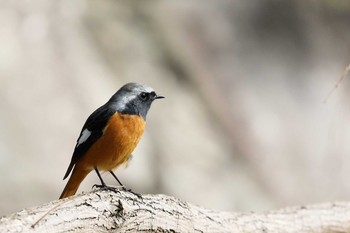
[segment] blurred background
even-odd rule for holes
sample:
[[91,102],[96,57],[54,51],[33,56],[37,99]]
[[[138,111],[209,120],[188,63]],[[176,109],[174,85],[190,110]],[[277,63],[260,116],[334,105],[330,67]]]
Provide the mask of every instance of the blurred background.
[[[232,211],[259,211],[286,206],[350,199],[350,132],[349,77],[344,79],[325,104],[324,100],[350,62],[350,0],[338,0],[283,1],[277,0],[182,0],[176,1],[138,0],[62,0],[58,1],[0,0],[0,215],[6,214],[57,199],[66,184],[62,179],[70,161],[75,144],[86,118],[97,108],[106,102],[114,92],[127,82],[141,82],[151,86],[166,99],[154,103],[148,115],[147,129],[128,168],[120,168],[115,172],[126,186],[139,193],[164,193],[207,208]],[[91,186],[100,181],[92,172],[83,183],[78,192],[91,190]],[[105,178],[110,185],[117,183],[106,173]]]

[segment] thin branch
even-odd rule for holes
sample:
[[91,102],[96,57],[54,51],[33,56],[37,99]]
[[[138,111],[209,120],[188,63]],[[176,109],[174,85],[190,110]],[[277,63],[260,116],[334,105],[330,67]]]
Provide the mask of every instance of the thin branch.
[[328,100],[333,93],[339,86],[342,81],[343,83],[343,81],[345,78],[350,72],[350,63],[345,69],[342,74],[338,81],[337,81],[335,85],[331,90],[326,97],[324,101],[324,103],[327,103]]

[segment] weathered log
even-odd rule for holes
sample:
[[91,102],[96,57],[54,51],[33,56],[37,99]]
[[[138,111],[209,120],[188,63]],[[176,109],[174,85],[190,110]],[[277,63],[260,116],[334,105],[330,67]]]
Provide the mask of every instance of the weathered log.
[[61,200],[57,200],[37,207],[23,210],[0,219],[0,232],[131,232],[242,232],[246,233],[255,232],[314,232],[350,232],[350,203],[343,202],[285,208],[280,210],[270,211],[259,213],[250,212],[244,213],[225,212],[205,209],[166,195],[136,195],[128,191],[108,190],[95,190],[88,193]]

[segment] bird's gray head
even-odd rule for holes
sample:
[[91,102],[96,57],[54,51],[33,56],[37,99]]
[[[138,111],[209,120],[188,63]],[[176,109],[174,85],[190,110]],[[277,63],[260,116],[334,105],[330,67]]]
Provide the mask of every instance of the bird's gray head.
[[117,111],[125,114],[140,115],[145,119],[148,111],[153,101],[156,99],[165,98],[162,96],[158,96],[152,88],[148,86],[142,84],[134,83],[127,83],[116,92],[110,99],[107,104],[111,104],[111,106],[115,107]]

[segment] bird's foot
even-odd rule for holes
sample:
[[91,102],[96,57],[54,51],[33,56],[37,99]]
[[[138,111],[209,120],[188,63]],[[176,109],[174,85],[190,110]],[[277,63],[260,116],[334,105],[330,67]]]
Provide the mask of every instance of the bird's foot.
[[106,184],[99,184],[101,185],[97,184],[94,184],[92,187],[93,189],[96,188],[104,190],[116,192],[116,193],[120,191],[118,188],[118,187],[107,186]]
[[142,195],[131,190],[132,189],[127,189],[127,188],[123,186],[122,189],[123,190],[127,192],[129,192],[133,194],[138,197],[138,198],[143,199]]
[[112,191],[117,193],[118,192],[122,190],[123,191],[129,192],[133,194],[138,197],[138,198],[143,199],[142,195],[131,190],[132,189],[128,189],[124,186],[117,187],[109,186],[105,185],[107,184],[94,184],[92,187],[92,189],[96,188],[104,190]]

